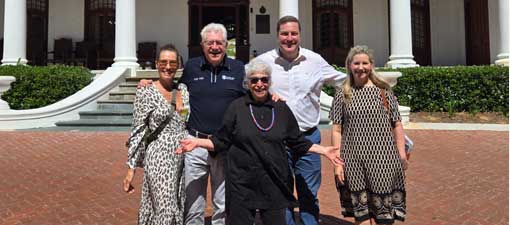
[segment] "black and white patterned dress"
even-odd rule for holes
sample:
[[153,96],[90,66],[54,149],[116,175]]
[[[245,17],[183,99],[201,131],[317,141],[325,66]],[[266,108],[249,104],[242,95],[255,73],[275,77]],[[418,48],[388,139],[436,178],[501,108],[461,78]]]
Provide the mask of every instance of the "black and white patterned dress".
[[[176,112],[154,85],[137,90],[136,97],[134,102],[133,125],[128,153],[128,159],[127,163],[130,168],[140,167],[144,169],[144,176],[141,194],[141,202],[138,219],[138,224],[155,224],[178,225],[183,224],[183,215],[185,195],[184,192],[183,159],[183,155],[174,153],[179,144],[179,141],[186,137],[185,125],[183,117]],[[149,127],[152,132],[164,121],[167,116],[172,116],[170,121],[161,132],[156,140],[150,143],[145,152],[138,150],[144,148],[136,148],[139,144],[143,145],[142,138],[144,134],[143,128],[145,119],[149,114]],[[178,86],[182,91],[183,101],[187,101],[188,97],[185,85]],[[141,127],[143,131],[137,132]]]
[[404,221],[406,213],[406,204],[405,177],[393,134],[392,122],[401,120],[398,110],[398,103],[391,91],[385,91],[389,106],[390,114],[386,109],[380,94],[380,89],[375,86],[367,86],[359,88],[352,88],[352,102],[346,102],[342,91],[338,91],[334,99],[332,109],[330,113],[330,119],[336,124],[342,124],[341,156],[345,162],[344,172],[346,180],[345,185],[339,186],[340,198],[343,216],[354,217],[359,222],[373,217],[377,223],[392,224],[395,219]]

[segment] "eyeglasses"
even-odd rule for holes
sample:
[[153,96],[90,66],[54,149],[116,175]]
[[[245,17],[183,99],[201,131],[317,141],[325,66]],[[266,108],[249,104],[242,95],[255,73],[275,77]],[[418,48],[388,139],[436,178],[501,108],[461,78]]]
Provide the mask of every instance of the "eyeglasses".
[[169,65],[171,67],[178,67],[178,62],[176,61],[171,61],[161,60],[163,61],[158,61],[157,64],[159,67],[166,67],[164,66]]
[[217,40],[211,40],[209,41],[204,41],[203,43],[208,46],[213,46],[215,44],[218,46],[223,46],[225,43],[225,41]]
[[269,83],[269,77],[251,77],[253,78],[249,78],[251,84],[256,84],[260,81],[265,84]]

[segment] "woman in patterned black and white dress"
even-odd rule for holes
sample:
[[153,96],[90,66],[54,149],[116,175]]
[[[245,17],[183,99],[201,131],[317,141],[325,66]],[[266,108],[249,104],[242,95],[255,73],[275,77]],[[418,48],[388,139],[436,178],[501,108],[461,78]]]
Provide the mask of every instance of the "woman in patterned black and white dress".
[[[179,141],[186,137],[184,119],[179,112],[183,110],[183,105],[188,100],[185,85],[179,85],[179,91],[174,91],[173,78],[179,66],[178,59],[179,55],[174,45],[165,45],[160,49],[156,63],[159,74],[159,80],[152,85],[138,89],[134,103],[133,124],[129,146],[127,164],[129,168],[123,184],[126,192],[133,193],[134,189],[131,183],[137,166],[144,168],[144,175],[138,220],[138,224],[154,224],[177,225],[183,224],[184,206],[185,197],[184,193],[183,156],[174,152],[179,145]],[[147,117],[149,129],[153,132],[170,115],[170,120],[154,141],[145,148],[137,146],[144,144],[143,140],[145,121]],[[174,106],[171,100],[175,100]]]
[[[355,46],[350,51],[346,60],[346,69],[348,73],[348,77],[341,91],[338,91],[334,99],[330,117],[333,122],[332,133],[332,146],[341,146],[341,157],[345,163],[345,167],[335,167],[335,173],[342,209],[342,214],[347,217],[354,217],[357,224],[371,224],[372,220],[377,224],[393,224],[395,220],[404,221],[406,213],[405,169],[407,169],[408,163],[404,147],[405,142],[402,123],[398,109],[398,103],[388,84],[376,75],[374,68],[373,53],[365,46]],[[387,99],[389,112],[384,103],[383,96]]]

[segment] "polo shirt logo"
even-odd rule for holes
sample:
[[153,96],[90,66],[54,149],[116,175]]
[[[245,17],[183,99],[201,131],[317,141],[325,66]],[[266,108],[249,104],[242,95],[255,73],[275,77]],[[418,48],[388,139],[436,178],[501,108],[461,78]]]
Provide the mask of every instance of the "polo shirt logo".
[[206,79],[203,77],[197,77],[193,79],[195,81],[202,80]]
[[221,76],[223,80],[235,80],[235,77],[227,76],[228,75],[223,75]]

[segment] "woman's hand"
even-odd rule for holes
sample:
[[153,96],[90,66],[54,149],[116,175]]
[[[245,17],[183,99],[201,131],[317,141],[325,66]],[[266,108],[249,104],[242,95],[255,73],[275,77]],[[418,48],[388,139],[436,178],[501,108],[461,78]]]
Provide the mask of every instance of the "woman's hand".
[[131,183],[134,177],[135,171],[135,169],[128,169],[126,176],[123,181],[123,187],[124,191],[128,193],[129,194],[134,193],[134,189],[135,190]]
[[328,146],[323,148],[325,148],[325,153],[324,155],[336,166],[343,166],[344,164],[343,160],[340,157],[340,151],[339,147]]
[[344,171],[344,167],[342,166],[336,166],[334,170],[335,179],[342,185],[343,185],[345,180]]
[[198,145],[199,147],[199,139],[195,138],[188,138],[180,141],[180,146],[176,149],[176,153],[181,154],[187,152],[189,152],[196,148]]
[[339,147],[329,146],[323,146],[316,144],[314,144],[310,147],[309,152],[317,153],[323,155],[329,159],[334,165],[335,166],[343,166],[344,164],[343,160],[340,157],[340,149]]
[[407,170],[409,165],[409,161],[408,161],[406,156],[404,155],[405,156],[400,156],[400,161],[402,165],[403,170]]
[[137,89],[144,87],[151,86],[153,82],[152,80],[146,79],[142,79],[137,85]]

